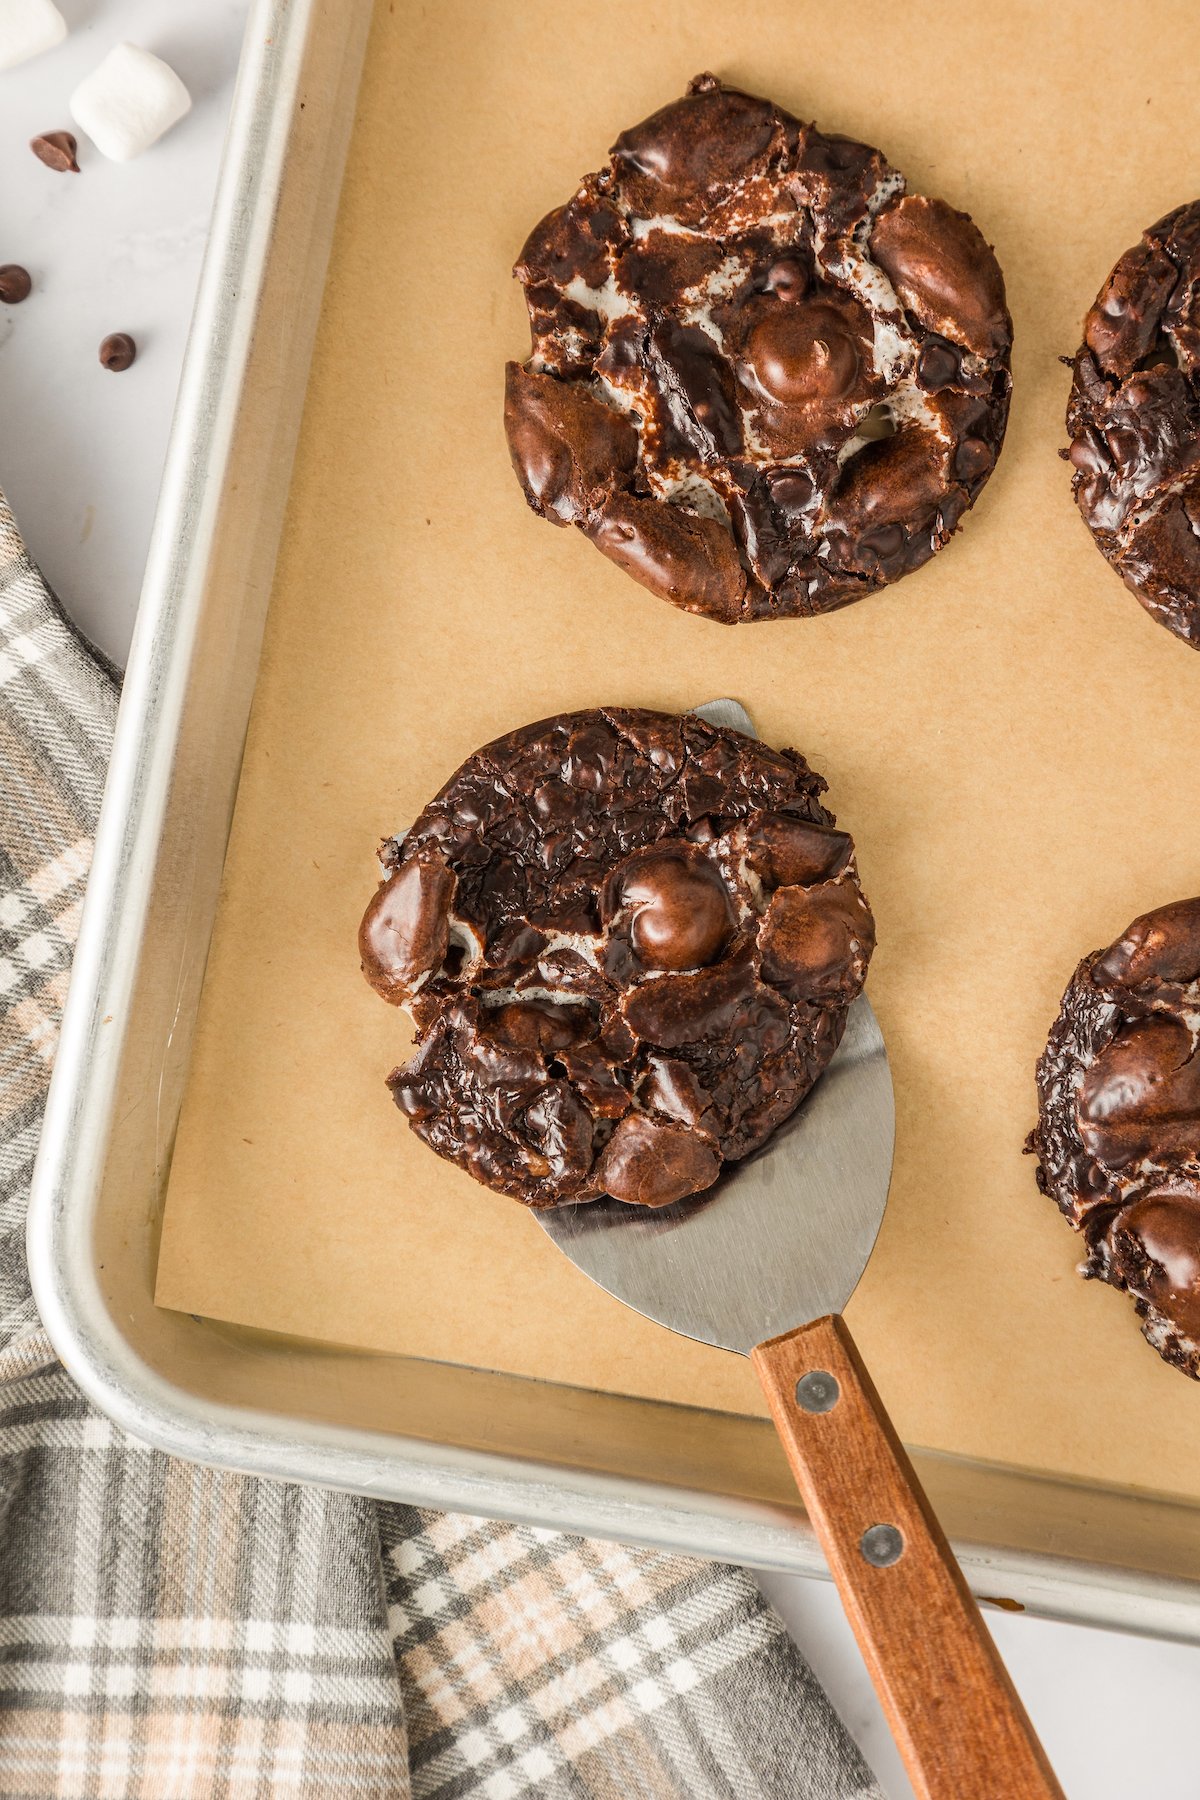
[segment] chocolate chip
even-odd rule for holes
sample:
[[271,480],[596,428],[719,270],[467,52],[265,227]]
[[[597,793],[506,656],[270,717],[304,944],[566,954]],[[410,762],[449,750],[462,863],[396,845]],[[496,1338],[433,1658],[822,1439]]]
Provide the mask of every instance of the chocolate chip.
[[76,158],[77,140],[69,131],[54,131],[36,136],[30,142],[30,148],[36,157],[49,168],[57,172],[80,172]]
[[1152,1193],[1123,1210],[1112,1224],[1110,1236],[1115,1264],[1128,1290],[1167,1320],[1191,1342],[1200,1342],[1200,1192]]
[[858,541],[858,550],[866,557],[875,558],[884,563],[895,557],[903,548],[905,541],[904,529],[898,524],[883,524],[860,534]]
[[814,497],[815,485],[812,477],[800,468],[788,468],[768,475],[767,481],[772,500],[787,519],[800,519]]
[[1106,472],[1111,469],[1112,460],[1105,443],[1095,432],[1085,428],[1078,437],[1074,439],[1067,451],[1059,453],[1066,456],[1074,468],[1090,476]]
[[771,888],[786,886],[807,886],[833,879],[846,868],[853,852],[853,843],[848,834],[837,829],[785,814],[763,814],[754,818],[748,826],[746,856],[749,867]]
[[1079,1130],[1086,1150],[1113,1170],[1123,1169],[1129,1162],[1154,1154],[1158,1160],[1176,1154],[1200,1153],[1200,1059],[1192,1059],[1192,1035],[1182,1020],[1166,1015],[1132,1021],[1095,1057],[1080,1087],[1078,1099]]
[[689,847],[662,846],[632,859],[620,872],[616,886],[620,905],[632,913],[629,931],[635,953],[645,968],[680,971],[705,967],[720,954],[732,933],[735,922],[730,897],[718,871],[708,857]]
[[720,1172],[721,1160],[712,1143],[701,1136],[696,1130],[670,1120],[659,1120],[646,1115],[630,1114],[619,1123],[602,1156],[597,1173],[607,1193],[628,1204],[661,1207],[711,1187]]
[[802,261],[795,257],[787,257],[776,260],[768,269],[764,284],[765,291],[778,295],[784,301],[803,299],[811,285],[809,272]]
[[698,77],[687,98],[670,104],[619,136],[613,150],[614,164],[625,171],[625,185],[655,205],[660,199],[687,200],[698,193],[736,181],[766,153],[779,130],[778,117],[769,102],[714,82],[704,87]]
[[954,471],[957,477],[966,482],[976,481],[985,471],[990,469],[994,460],[992,449],[983,439],[968,437],[962,440],[956,451],[954,461]]
[[11,305],[19,304],[29,296],[32,288],[32,279],[27,269],[17,264],[0,265],[0,303]]
[[1091,975],[1098,985],[1128,989],[1165,982],[1188,985],[1200,979],[1200,899],[1168,904],[1134,920],[1123,936],[1096,961]]
[[933,340],[923,347],[917,362],[917,375],[922,384],[930,390],[936,390],[950,385],[958,379],[961,371],[959,357],[951,345]]
[[633,426],[618,412],[579,384],[567,384],[510,362],[506,371],[505,421],[511,457],[531,509],[561,525],[587,518],[613,483],[636,465],[637,439]]
[[742,448],[742,427],[732,370],[716,349],[710,336],[698,327],[665,320],[656,325],[651,335],[651,348],[664,382],[664,391],[679,392],[699,430],[693,434],[687,422],[678,426],[698,454],[736,455]]
[[125,333],[112,333],[102,341],[99,351],[99,361],[104,368],[114,372],[122,372],[130,367],[135,360],[137,353],[136,344],[132,337]]
[[708,1103],[708,1097],[690,1067],[684,1062],[664,1056],[654,1056],[649,1061],[649,1071],[640,1092],[640,1097],[648,1108],[689,1125],[696,1125],[702,1120]]
[[455,889],[455,877],[442,858],[434,856],[406,863],[380,886],[363,916],[358,942],[366,980],[385,998],[396,1004],[407,1001],[423,979],[442,965],[449,945],[449,915]]
[[886,557],[894,556],[902,547],[904,536],[896,537],[902,522],[916,535],[945,499],[947,448],[936,434],[920,425],[909,425],[892,436],[871,442],[847,463],[836,499],[835,517],[844,522],[848,536],[858,536],[858,549]]
[[979,355],[991,358],[1011,340],[1011,325],[1007,313],[1003,278],[991,248],[971,219],[940,200],[908,194],[877,216],[870,240],[871,252],[890,278],[901,300],[926,326]]
[[782,887],[771,898],[761,936],[763,976],[766,980],[783,989],[791,998],[818,1001],[858,992],[874,945],[874,923],[854,884],[830,882],[812,888]]
[[764,309],[749,333],[741,370],[770,402],[790,408],[817,436],[844,417],[847,405],[867,399],[871,385],[868,342],[870,318],[853,300],[836,305],[819,301]]

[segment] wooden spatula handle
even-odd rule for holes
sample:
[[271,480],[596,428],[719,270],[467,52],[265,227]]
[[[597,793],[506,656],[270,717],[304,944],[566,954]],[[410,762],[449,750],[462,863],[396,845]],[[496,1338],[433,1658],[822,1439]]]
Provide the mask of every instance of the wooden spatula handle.
[[935,1800],[1062,1800],[1062,1793],[967,1585],[842,1318],[830,1316],[757,1347],[751,1354],[793,1472],[917,1795]]

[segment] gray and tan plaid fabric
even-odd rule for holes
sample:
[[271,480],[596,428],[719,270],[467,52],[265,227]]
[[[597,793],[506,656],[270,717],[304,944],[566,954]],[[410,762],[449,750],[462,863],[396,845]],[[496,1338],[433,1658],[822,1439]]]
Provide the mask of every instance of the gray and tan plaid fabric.
[[24,1264],[23,1217],[116,704],[115,682],[73,633],[31,565],[0,497],[0,1799],[133,1800],[516,1800],[881,1800],[862,1761],[779,1622],[745,1572],[548,1532],[267,1483],[174,1462],[129,1440],[88,1405],[58,1362],[33,1310]]

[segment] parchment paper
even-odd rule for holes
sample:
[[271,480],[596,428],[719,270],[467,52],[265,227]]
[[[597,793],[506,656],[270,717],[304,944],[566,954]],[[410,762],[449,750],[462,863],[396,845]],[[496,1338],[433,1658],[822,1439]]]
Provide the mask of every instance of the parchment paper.
[[[1144,31],[1122,7],[1079,3],[886,7],[822,0],[660,5],[381,0],[368,60],[187,1099],[166,1207],[157,1292],[161,1304],[274,1330],[736,1411],[762,1410],[748,1365],[644,1323],[578,1276],[515,1203],[482,1190],[412,1139],[382,1083],[406,1049],[405,1023],[360,980],[354,940],[380,836],[406,823],[468,752],[497,733],[560,709],[604,703],[680,709],[726,693],[746,703],[768,741],[798,745],[830,780],[832,806],[855,835],[880,937],[868,987],[889,1042],[899,1111],[895,1180],[881,1241],[848,1316],[907,1440],[1021,1465],[1200,1495],[1200,1392],[1142,1344],[1129,1301],[1074,1276],[1079,1244],[1037,1189],[1021,1143],[1034,1118],[1033,1064],[1074,962],[1148,907],[1199,890],[1200,657],[1145,617],[1094,548],[1070,501],[1062,416],[1082,314],[1117,255],[1156,217],[1200,188],[1192,131],[1200,13],[1162,4]],[[601,161],[615,133],[669,99],[705,67],[885,149],[913,186],[968,209],[998,249],[1016,325],[1013,418],[999,467],[961,534],[929,567],[876,597],[826,618],[729,629],[685,616],[646,594],[581,539],[529,515],[509,466],[501,425],[502,363],[527,347],[524,307],[508,270],[529,226]]]

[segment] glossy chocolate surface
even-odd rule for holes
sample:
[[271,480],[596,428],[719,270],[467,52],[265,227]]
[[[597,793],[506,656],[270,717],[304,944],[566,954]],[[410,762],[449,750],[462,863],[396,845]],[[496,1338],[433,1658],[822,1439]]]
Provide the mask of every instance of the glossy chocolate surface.
[[795,751],[779,751],[697,719],[630,710],[597,710],[555,717],[512,733],[472,755],[406,833],[382,846],[384,879],[366,909],[359,938],[365,976],[382,997],[409,1010],[419,1030],[415,1054],[388,1078],[395,1099],[423,1141],[481,1181],[536,1207],[612,1195],[631,1204],[661,1206],[713,1185],[723,1164],[759,1147],[813,1086],[838,1045],[848,1007],[861,988],[875,940],[872,917],[858,883],[852,841],[820,803],[825,784]]
[[1000,268],[977,226],[943,202],[905,194],[905,180],[870,146],[824,134],[768,102],[700,76],[684,96],[618,138],[609,163],[532,231],[515,266],[530,310],[532,355],[508,366],[505,413],[511,458],[531,509],[559,525],[573,524],[646,588],[679,606],[725,623],[825,611],[844,605],[921,565],[949,538],[995,466],[1007,420],[1011,331]]
[[1088,1244],[1084,1271],[1133,1295],[1148,1339],[1173,1366],[1200,1379],[1200,898],[1167,905],[1137,919],[1114,944],[1085,958],[1073,976],[1038,1068],[1039,1122],[1026,1147],[1039,1157],[1038,1181]]
[[1200,310],[1200,200],[1175,209],[1144,233],[1140,242],[1120,258],[1085,319],[1067,413],[1074,498],[1101,551],[1152,616],[1191,646],[1200,648]]

